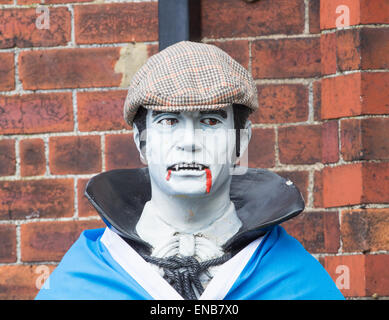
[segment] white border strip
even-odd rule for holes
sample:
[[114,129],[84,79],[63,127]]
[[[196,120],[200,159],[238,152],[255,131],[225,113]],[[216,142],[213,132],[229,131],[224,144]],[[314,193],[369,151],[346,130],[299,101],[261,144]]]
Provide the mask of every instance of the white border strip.
[[159,275],[157,271],[152,268],[143,258],[116,233],[112,231],[107,227],[100,241],[105,245],[112,257],[124,270],[156,300],[184,300],[165,279]]
[[[145,290],[156,300],[183,300],[182,296],[154,269],[130,246],[117,234],[107,227],[100,241],[104,244],[114,260]],[[199,300],[222,300],[227,294],[261,242],[264,237],[260,237],[248,245],[232,258],[219,267],[215,275],[204,291]]]
[[223,300],[225,296],[226,296],[238,277],[241,273],[258,247],[264,237],[260,237],[254,241],[249,244],[238,253],[232,258],[222,265],[220,267],[213,278],[208,285],[199,299],[200,300]]

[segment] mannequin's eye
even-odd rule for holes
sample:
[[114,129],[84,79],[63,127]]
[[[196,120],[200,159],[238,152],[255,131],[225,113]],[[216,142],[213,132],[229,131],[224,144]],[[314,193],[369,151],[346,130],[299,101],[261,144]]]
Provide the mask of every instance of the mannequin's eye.
[[221,123],[221,121],[215,118],[205,118],[200,121],[200,122],[207,125],[212,126],[214,126],[220,123]]
[[159,119],[158,123],[164,126],[171,126],[179,122],[178,121],[178,120],[174,118],[165,118],[160,120]]

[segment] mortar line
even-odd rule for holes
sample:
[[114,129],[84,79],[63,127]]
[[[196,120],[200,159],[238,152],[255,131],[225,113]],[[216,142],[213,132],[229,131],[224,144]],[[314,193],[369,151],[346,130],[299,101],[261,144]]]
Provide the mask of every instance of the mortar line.
[[19,223],[16,223],[16,264],[20,264],[21,260],[21,227]]
[[101,151],[102,167],[102,172],[106,171],[106,157],[105,153],[106,147],[106,137],[105,135],[101,135]]
[[251,76],[252,74],[252,42],[250,41],[248,41],[249,58],[248,65],[248,70]]
[[72,47],[76,45],[75,40],[75,30],[74,13],[74,8],[72,4],[68,4],[67,7],[68,8],[70,13],[71,30],[71,38],[69,43],[68,41],[68,45],[72,46]]
[[279,157],[279,153],[278,136],[278,126],[276,126],[274,127],[275,141],[274,145],[275,159],[275,167],[277,167],[281,166],[280,160]]
[[78,178],[75,178],[74,181],[74,210],[73,217],[74,219],[78,219],[79,218],[78,203]]
[[15,138],[15,173],[14,175],[16,178],[20,178],[21,176],[20,171],[21,173],[21,169],[20,150],[20,143],[19,139],[21,138],[17,137],[19,138]]
[[42,138],[44,142],[45,154],[46,167],[46,171],[44,175],[46,177],[50,175],[49,158],[49,135],[47,134],[42,137]]
[[72,97],[73,115],[73,119],[74,125],[73,132],[78,135],[79,135],[78,118],[78,106],[77,95],[76,91],[73,90],[72,93]]
[[304,0],[304,11],[305,9],[304,16],[304,34],[309,34],[310,30],[309,29],[309,0]]
[[315,122],[314,116],[314,112],[313,97],[313,82],[310,82],[308,85],[308,118],[307,123],[314,124]]
[[307,203],[307,209],[309,210],[314,207],[314,170],[309,170],[308,173],[308,186],[307,191],[308,193],[307,198],[308,196]]

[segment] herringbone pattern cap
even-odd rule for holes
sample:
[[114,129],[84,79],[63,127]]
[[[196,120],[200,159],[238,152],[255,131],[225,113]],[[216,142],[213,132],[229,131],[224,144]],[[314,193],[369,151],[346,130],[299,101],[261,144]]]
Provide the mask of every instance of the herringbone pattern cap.
[[258,103],[256,86],[251,76],[247,70],[224,51],[213,45],[187,41],[181,41],[150,57],[147,61],[137,72],[132,79],[124,105],[124,117],[128,124],[132,126],[133,119],[140,105],[148,109],[163,111],[188,111],[221,109],[233,103],[245,105],[254,112],[258,107]]

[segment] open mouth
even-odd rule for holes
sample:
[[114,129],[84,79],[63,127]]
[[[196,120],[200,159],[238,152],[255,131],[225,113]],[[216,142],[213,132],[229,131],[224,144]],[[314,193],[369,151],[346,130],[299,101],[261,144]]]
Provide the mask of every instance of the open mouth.
[[212,185],[212,175],[210,170],[209,167],[202,164],[197,163],[193,161],[193,162],[188,163],[186,162],[182,162],[172,165],[167,168],[168,174],[167,172],[166,180],[169,181],[171,176],[172,171],[176,171],[176,172],[188,170],[195,171],[199,171],[199,173],[204,170],[206,175],[206,192],[209,193],[211,189]]
[[175,171],[186,170],[196,170],[200,171],[202,170],[209,169],[208,167],[202,164],[197,163],[193,161],[193,162],[190,163],[186,162],[182,162],[172,165],[167,168],[167,170]]

